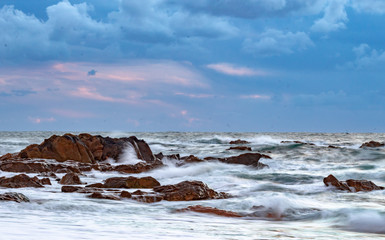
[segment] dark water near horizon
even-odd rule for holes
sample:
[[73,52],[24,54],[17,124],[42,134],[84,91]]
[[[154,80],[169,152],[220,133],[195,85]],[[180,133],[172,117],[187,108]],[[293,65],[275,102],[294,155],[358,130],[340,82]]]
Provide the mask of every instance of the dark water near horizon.
[[[385,142],[385,134],[371,133],[221,133],[165,132],[161,133],[93,132],[102,136],[123,137],[134,135],[147,141],[154,153],[193,155],[203,158],[208,156],[227,157],[244,153],[229,150],[229,141],[239,139],[248,140],[253,151],[268,154],[273,159],[261,159],[269,168],[258,170],[244,165],[229,165],[217,162],[205,162],[178,167],[169,159],[164,167],[140,174],[129,174],[135,176],[153,176],[162,184],[174,184],[184,180],[201,180],[214,190],[230,193],[236,197],[228,199],[187,202],[169,202],[165,201],[149,204],[128,200],[119,201],[88,199],[82,194],[75,193],[71,194],[61,193],[59,184],[53,181],[53,185],[42,189],[16,189],[31,199],[31,203],[0,202],[0,239],[181,239],[326,239],[385,239],[385,190],[381,191],[350,193],[338,191],[324,186],[322,179],[332,173],[340,180],[353,179],[364,179],[372,181],[378,185],[385,186],[385,148],[363,149],[358,148],[364,142],[372,140]],[[0,155],[10,152],[16,152],[33,143],[39,143],[54,134],[61,135],[65,132],[0,132]],[[195,213],[175,213],[174,210],[197,204],[248,214],[247,218],[227,218]],[[118,173],[103,173],[95,171],[86,173],[81,179],[89,184],[99,182],[110,177],[122,175]],[[299,141],[316,144],[280,143],[282,141]],[[126,154],[126,162],[136,161],[132,155]],[[16,173],[0,172],[0,176],[12,176]],[[269,212],[277,218],[267,218],[263,212]],[[10,191],[0,188],[0,193]],[[329,144],[339,148],[328,148]]]

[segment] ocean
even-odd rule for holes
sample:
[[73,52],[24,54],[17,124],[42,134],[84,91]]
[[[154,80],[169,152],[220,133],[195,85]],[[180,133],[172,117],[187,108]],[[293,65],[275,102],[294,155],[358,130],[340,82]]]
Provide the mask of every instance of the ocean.
[[[269,155],[271,159],[262,158],[260,162],[267,164],[270,168],[258,169],[243,165],[227,164],[214,161],[177,166],[172,160],[163,160],[166,166],[138,174],[122,174],[115,172],[90,171],[81,176],[81,180],[89,184],[101,182],[109,177],[122,176],[152,176],[162,184],[175,184],[185,180],[200,180],[214,190],[231,194],[232,198],[200,201],[143,203],[132,200],[117,201],[102,199],[91,199],[80,193],[61,193],[61,184],[51,180],[52,185],[41,189],[28,188],[12,189],[0,188],[0,193],[14,191],[22,193],[30,199],[30,203],[0,202],[0,239],[8,240],[19,239],[41,240],[50,239],[307,239],[385,239],[385,190],[351,193],[324,186],[323,178],[333,173],[339,180],[354,179],[364,179],[369,180],[380,186],[385,186],[385,148],[359,148],[362,143],[372,140],[385,142],[385,134],[347,133],[204,133],[182,132],[140,133],[110,132],[91,132],[102,136],[119,137],[135,136],[146,141],[154,153],[189,155],[194,155],[200,158],[209,157],[226,157],[238,155],[245,152],[227,150],[230,146],[229,141],[239,139],[248,141],[252,151]],[[64,132],[0,132],[0,155],[17,152],[31,144],[39,143],[54,134],[60,135]],[[186,212],[181,213],[174,211],[192,205],[202,205],[240,213],[248,216],[241,218],[230,218],[200,213]],[[129,154],[121,161],[129,163],[136,160]],[[0,172],[0,176],[10,177],[18,173]],[[308,144],[281,141],[300,141]],[[38,174],[27,174],[32,177]],[[60,178],[65,174],[57,174]]]

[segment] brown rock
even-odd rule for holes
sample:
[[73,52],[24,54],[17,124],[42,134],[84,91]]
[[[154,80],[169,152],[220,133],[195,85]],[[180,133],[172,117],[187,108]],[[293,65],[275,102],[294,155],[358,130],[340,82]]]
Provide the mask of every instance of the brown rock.
[[381,147],[385,146],[385,144],[383,143],[378,142],[374,141],[369,141],[371,142],[366,142],[361,145],[360,148],[374,148]]
[[0,170],[8,172],[16,172],[33,173],[37,173],[48,172],[52,170],[48,164],[40,162],[36,162],[18,161],[8,161],[0,163]]
[[20,193],[11,192],[7,192],[3,194],[0,194],[0,201],[9,201],[22,202],[30,202],[30,200],[24,194]]
[[130,193],[126,191],[122,191],[120,194],[120,197],[123,198],[131,198],[132,197],[131,193]]
[[99,188],[104,188],[104,184],[100,183],[94,183],[96,184],[91,184],[86,186],[86,187]]
[[292,144],[292,143],[296,144],[307,145],[313,146],[316,144],[303,142],[301,141],[296,141],[298,140],[294,141],[281,141],[281,143],[288,143]]
[[61,191],[64,192],[76,192],[84,188],[77,186],[62,186]]
[[38,182],[43,185],[52,185],[50,179],[48,178],[44,178],[40,179],[36,176],[32,178],[34,181]]
[[108,195],[100,193],[101,192],[93,192],[95,193],[91,193],[93,194],[86,196],[90,198],[103,199],[116,200],[120,200],[120,198],[112,195]]
[[67,173],[67,174],[63,176],[59,183],[63,185],[75,185],[82,184],[82,182],[80,180],[79,176],[75,173]]
[[12,188],[16,188],[33,187],[38,188],[45,187],[39,182],[41,181],[37,181],[27,175],[23,174],[19,174],[10,178],[1,177],[0,180],[0,185],[1,187]]
[[177,210],[177,212],[183,212],[190,211],[194,212],[211,214],[220,216],[229,217],[243,217],[238,213],[230,211],[227,211],[211,207],[207,207],[199,205],[194,205],[196,206],[189,206],[189,207]]
[[197,200],[216,199],[225,198],[228,196],[223,193],[219,193],[209,188],[207,185],[200,181],[184,181],[174,185],[166,185],[162,186],[154,187],[154,191],[161,194],[165,200],[170,201],[186,201]]
[[237,139],[239,140],[231,141],[230,140],[229,144],[249,144],[250,142],[243,140]]
[[113,171],[117,171],[123,173],[139,173],[151,170],[158,167],[163,166],[163,164],[161,161],[157,160],[155,160],[152,164],[148,164],[143,162],[140,162],[136,164],[132,165],[120,165],[114,166],[110,169]]
[[183,161],[186,163],[191,163],[202,162],[205,160],[200,159],[197,157],[193,155],[188,155],[190,156],[183,157],[179,159]]
[[14,154],[8,153],[0,157],[0,161],[8,160],[9,159],[13,159],[17,157],[17,153],[12,153]]
[[266,167],[268,166],[258,161],[262,156],[261,154],[257,153],[246,153],[238,156],[235,156],[226,158],[222,158],[218,159],[219,161],[230,164],[241,164],[255,167],[259,169]]
[[356,180],[350,179],[345,182],[344,181],[340,181],[332,175],[327,176],[329,177],[324,178],[324,184],[327,186],[333,186],[340,190],[345,190],[350,192],[355,191],[355,192],[362,191],[383,190],[384,188],[385,187],[378,186],[372,182],[371,181],[363,180]]
[[42,144],[38,145],[36,144],[30,145],[19,153],[17,157],[26,158],[33,158],[54,159],[60,162],[63,162],[67,160],[72,160],[80,162],[89,163],[94,162],[94,158],[91,151],[80,140],[77,136],[70,134],[66,134],[62,136],[58,136],[54,135],[44,141]]
[[226,150],[232,150],[247,151],[252,151],[251,147],[243,146],[234,146],[236,147],[231,147]]
[[146,192],[139,190],[135,190],[137,191],[132,192],[132,195],[145,195],[146,193]]
[[107,188],[152,188],[158,186],[160,186],[160,183],[155,179],[151,177],[144,177],[140,178],[132,177],[113,177],[115,178],[110,178],[105,180],[104,187]]

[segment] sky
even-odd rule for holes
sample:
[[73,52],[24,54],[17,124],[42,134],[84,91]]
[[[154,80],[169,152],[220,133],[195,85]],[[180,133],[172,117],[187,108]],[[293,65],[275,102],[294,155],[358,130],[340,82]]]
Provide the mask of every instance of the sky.
[[385,132],[385,0],[145,0],[38,0],[34,1],[16,0],[0,0],[0,131],[34,131],[40,130],[75,131],[127,131],[131,132],[156,131],[290,132]]

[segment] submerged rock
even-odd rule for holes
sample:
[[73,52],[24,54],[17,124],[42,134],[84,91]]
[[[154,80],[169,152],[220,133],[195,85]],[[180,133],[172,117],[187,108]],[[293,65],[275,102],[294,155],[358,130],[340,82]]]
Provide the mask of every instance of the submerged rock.
[[12,188],[20,188],[29,187],[40,188],[44,187],[37,178],[37,181],[36,178],[30,178],[28,175],[24,174],[20,174],[10,178],[2,177],[0,179],[0,185],[1,187]]
[[196,200],[217,199],[221,199],[229,197],[226,193],[219,193],[209,188],[207,185],[200,181],[184,181],[174,185],[166,185],[152,188],[154,191],[161,194],[164,200],[171,201],[187,201]]
[[232,150],[247,151],[252,151],[251,147],[243,146],[234,146],[236,147],[231,147],[226,150]]
[[372,182],[367,180],[355,180],[351,179],[344,181],[340,181],[335,177],[332,175],[330,175],[322,180],[326,186],[333,186],[340,190],[345,190],[351,192],[365,191],[382,190],[385,188],[381,186],[378,186]]
[[91,194],[86,197],[98,199],[101,199],[117,200],[120,200],[120,198],[113,195],[103,194],[99,192],[95,192]]
[[269,156],[257,153],[246,153],[238,156],[236,156],[225,158],[215,158],[209,157],[204,159],[207,160],[217,160],[224,163],[233,164],[239,164],[251,166],[255,167],[259,169],[266,167],[268,167],[269,166],[258,161],[263,157],[267,158],[271,158]]
[[0,194],[0,201],[9,201],[22,202],[30,202],[29,198],[24,195],[25,194],[19,193],[11,192],[7,192],[3,194]]
[[239,140],[230,141],[229,144],[248,144],[251,143],[245,140],[237,139]]
[[374,148],[381,147],[385,146],[385,144],[383,143],[378,142],[374,141],[369,141],[371,142],[366,142],[361,145],[360,148]]
[[243,217],[240,214],[235,212],[223,210],[211,207],[207,207],[200,205],[196,205],[194,206],[190,206],[186,208],[175,210],[178,212],[183,212],[190,211],[194,212],[211,214],[226,217]]

